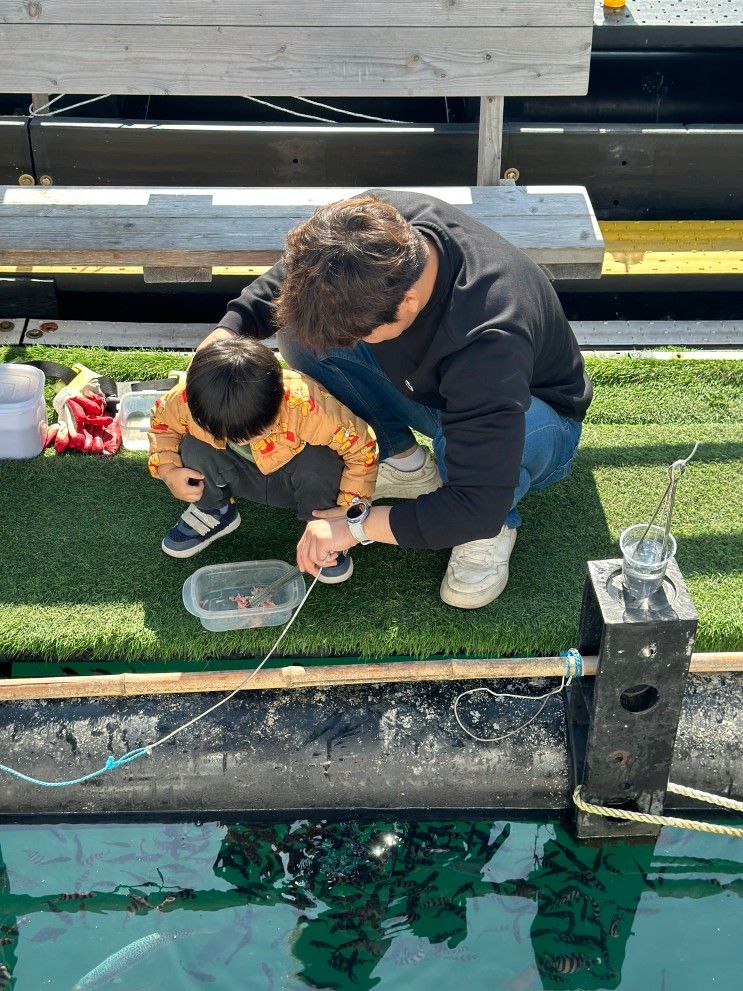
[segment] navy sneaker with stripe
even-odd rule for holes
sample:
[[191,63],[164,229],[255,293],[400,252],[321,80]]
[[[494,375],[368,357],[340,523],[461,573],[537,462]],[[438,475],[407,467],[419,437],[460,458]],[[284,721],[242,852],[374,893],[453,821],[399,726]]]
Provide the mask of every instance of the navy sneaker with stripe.
[[170,556],[181,558],[189,557],[198,553],[214,541],[230,533],[239,527],[241,519],[234,503],[229,503],[222,512],[207,513],[191,504],[181,516],[177,524],[168,531],[161,544],[162,550]]
[[329,584],[335,584],[343,582],[350,578],[353,572],[353,561],[349,553],[339,552],[337,556],[337,561],[335,565],[324,567],[321,569],[318,580],[322,583]]

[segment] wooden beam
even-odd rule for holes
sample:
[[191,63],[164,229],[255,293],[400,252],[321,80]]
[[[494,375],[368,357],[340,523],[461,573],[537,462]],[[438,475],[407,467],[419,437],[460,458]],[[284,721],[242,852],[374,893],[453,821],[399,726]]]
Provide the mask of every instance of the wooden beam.
[[208,283],[212,281],[212,266],[145,266],[143,270],[143,278],[145,283],[150,284],[177,283]]
[[180,95],[238,95],[269,96],[284,93],[300,96],[397,96],[546,95],[579,94],[587,92],[592,25],[564,27],[478,27],[438,28],[423,25],[406,29],[384,26],[324,27],[271,26],[222,28],[217,24],[196,27],[0,23],[0,91]]
[[504,99],[500,96],[482,96],[480,102],[480,113],[478,147],[477,185],[482,186],[495,185],[501,177],[502,136]]
[[[459,681],[524,678],[561,677],[565,670],[565,657],[546,657],[540,658],[487,659],[397,662],[305,667],[298,665],[258,671],[245,686],[245,690],[300,688],[323,688],[345,685],[438,681]],[[233,691],[251,676],[251,670],[237,671],[180,672],[41,678],[24,678],[0,680],[0,702],[9,700],[151,695]],[[743,652],[693,654],[690,671],[703,674],[743,671]],[[594,676],[597,657],[587,656],[583,658],[585,675]]]
[[[582,351],[611,347],[611,351],[595,350],[596,356],[610,357],[622,350],[622,355],[669,360],[677,358],[694,359],[741,359],[740,351],[724,351],[715,349],[739,346],[743,338],[743,321],[570,321]],[[42,330],[45,345],[107,347],[160,348],[190,351],[214,328],[215,324],[203,323],[154,323],[59,320],[50,321],[46,316],[35,316],[28,321],[28,331]],[[705,349],[697,352],[675,351],[662,352],[645,350],[659,345],[680,347],[699,347]],[[13,330],[19,336],[24,320],[17,316]],[[271,347],[276,348],[276,339],[272,337],[264,342]]]
[[45,0],[35,3],[0,0],[0,23],[19,24],[82,24],[191,26],[256,27],[268,25],[303,26],[312,27],[318,24],[361,28],[383,24],[398,27],[415,27],[522,26],[579,25],[592,23],[594,0],[563,0],[559,5],[552,0],[449,0],[445,4],[438,0],[364,0],[364,4],[350,4],[345,0],[230,0],[159,0],[127,0],[119,4],[89,0]]

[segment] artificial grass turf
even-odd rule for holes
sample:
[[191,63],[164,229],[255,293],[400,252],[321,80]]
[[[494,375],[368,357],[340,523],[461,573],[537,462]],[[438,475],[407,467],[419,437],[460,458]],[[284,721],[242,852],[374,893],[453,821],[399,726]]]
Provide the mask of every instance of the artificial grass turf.
[[[588,359],[596,391],[571,479],[521,502],[523,525],[512,557],[511,580],[502,597],[486,609],[466,612],[446,607],[437,592],[449,553],[445,551],[405,551],[380,545],[354,550],[355,574],[348,584],[336,587],[318,585],[280,647],[280,656],[506,656],[556,653],[574,644],[586,561],[618,556],[617,536],[626,524],[647,520],[665,485],[667,466],[701,440],[700,450],[679,486],[674,527],[678,543],[677,558],[701,617],[696,650],[743,650],[743,492],[743,362]],[[280,628],[210,634],[181,606],[182,581],[198,567],[227,561],[274,558],[290,561],[302,527],[288,512],[242,504],[243,527],[191,560],[179,561],[163,556],[158,543],[181,509],[165,488],[147,475],[144,455],[123,451],[107,461],[75,454],[1,463],[0,658],[7,660],[175,661],[263,656],[280,633]],[[34,348],[0,348],[0,360],[51,358],[66,364],[76,361],[121,380],[159,377],[187,364],[188,356],[165,352]]]

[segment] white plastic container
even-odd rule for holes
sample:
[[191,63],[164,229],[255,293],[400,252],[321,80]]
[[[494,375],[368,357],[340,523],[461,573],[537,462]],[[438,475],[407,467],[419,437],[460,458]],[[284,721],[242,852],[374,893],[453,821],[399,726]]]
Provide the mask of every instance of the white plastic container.
[[19,459],[36,457],[43,449],[47,434],[47,414],[44,396],[45,374],[36,367],[18,363],[0,364],[0,459]]
[[125,393],[121,398],[119,409],[119,423],[121,428],[122,442],[125,449],[133,451],[146,451],[150,448],[147,433],[150,429],[150,417],[152,409],[156,400],[166,395],[165,391],[144,390]]
[[203,567],[194,572],[184,583],[182,594],[184,606],[193,615],[198,617],[205,629],[215,632],[283,625],[288,621],[304,595],[306,586],[301,574],[275,593],[270,602],[250,608],[240,608],[234,597],[251,595],[273,582],[293,567],[280,560],[237,562]]

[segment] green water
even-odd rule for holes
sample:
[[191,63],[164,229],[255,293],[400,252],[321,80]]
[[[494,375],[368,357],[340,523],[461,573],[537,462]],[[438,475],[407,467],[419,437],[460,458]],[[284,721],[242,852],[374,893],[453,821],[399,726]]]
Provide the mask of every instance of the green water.
[[[657,842],[596,847],[576,844],[562,825],[541,821],[464,821],[418,822],[391,819],[372,823],[307,820],[264,823],[75,824],[0,827],[0,991],[108,987],[134,991],[212,988],[222,991],[401,988],[424,991],[463,985],[463,991],[516,991],[613,988],[671,991],[739,988],[743,915],[743,845],[740,840],[666,829]],[[109,958],[107,974],[82,979]]]

